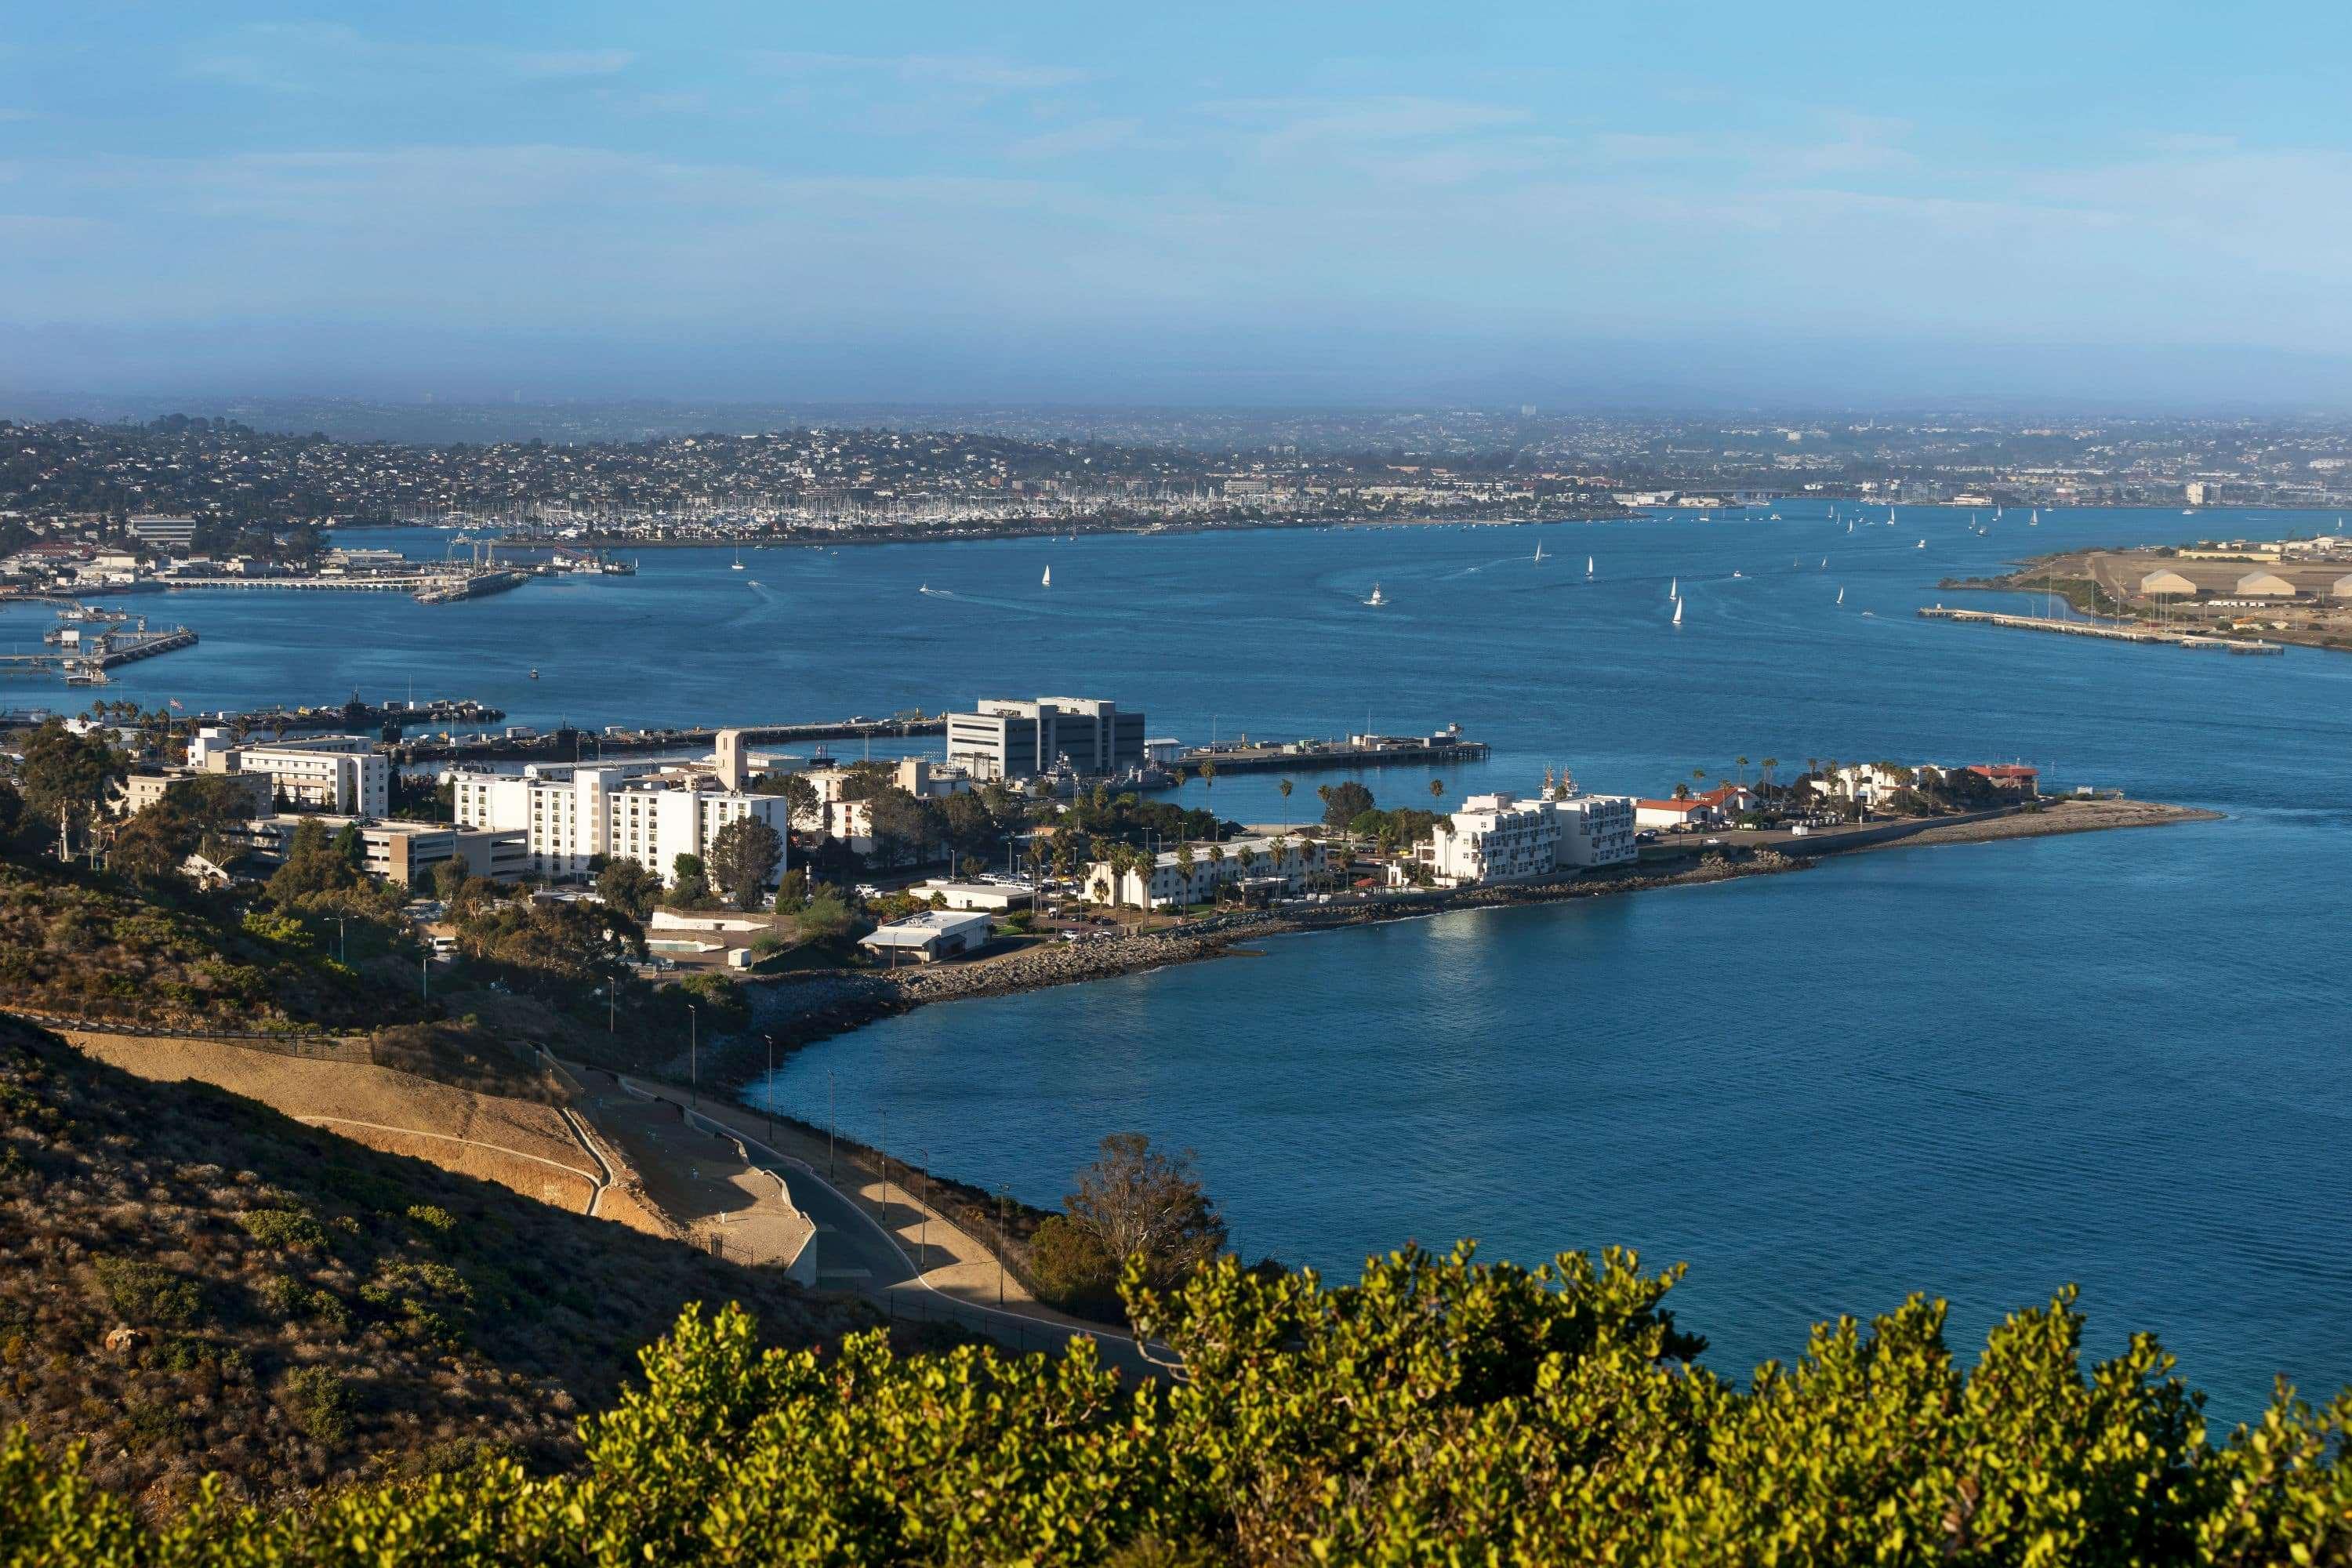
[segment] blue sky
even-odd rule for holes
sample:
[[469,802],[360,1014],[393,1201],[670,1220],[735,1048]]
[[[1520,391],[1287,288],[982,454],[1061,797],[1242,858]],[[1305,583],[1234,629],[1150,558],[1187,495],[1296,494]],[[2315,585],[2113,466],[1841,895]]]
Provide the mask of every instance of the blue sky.
[[2336,392],[2352,360],[2351,14],[2316,5],[1551,4],[1514,5],[698,5],[170,6],[92,3],[0,11],[0,390],[812,399],[1291,402],[1892,399],[1962,395],[2115,403],[2352,402]]

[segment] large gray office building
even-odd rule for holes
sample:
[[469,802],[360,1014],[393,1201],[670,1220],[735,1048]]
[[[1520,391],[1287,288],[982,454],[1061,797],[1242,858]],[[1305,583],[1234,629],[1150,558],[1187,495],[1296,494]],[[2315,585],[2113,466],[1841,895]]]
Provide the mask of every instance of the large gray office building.
[[949,713],[947,723],[948,763],[965,766],[976,778],[1018,780],[1054,771],[1063,764],[1083,776],[1115,775],[1145,762],[1145,714],[1139,710],[1121,710],[1115,702],[1088,699],[1045,697],[1032,700],[981,700],[974,711]]

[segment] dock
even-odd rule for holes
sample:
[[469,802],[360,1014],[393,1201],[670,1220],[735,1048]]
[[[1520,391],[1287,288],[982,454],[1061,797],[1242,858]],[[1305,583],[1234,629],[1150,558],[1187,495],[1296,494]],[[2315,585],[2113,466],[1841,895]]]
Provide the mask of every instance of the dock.
[[2165,628],[1952,608],[1939,605],[1920,608],[1916,614],[1923,618],[2032,630],[2129,643],[2161,644],[2197,649],[2251,655],[2278,655],[2284,653],[2284,645],[2251,639],[2169,631]]
[[1181,752],[1175,765],[1196,774],[1203,764],[1213,763],[1219,773],[1273,771],[1297,772],[1347,770],[1391,765],[1444,765],[1486,760],[1491,750],[1486,742],[1465,740],[1384,742],[1372,745],[1352,745],[1342,742],[1303,742],[1294,746],[1278,745],[1198,747]]
[[763,744],[835,741],[890,740],[946,734],[946,721],[943,715],[878,720],[865,719],[631,730],[615,727],[602,731],[558,731],[528,735],[443,740],[421,736],[379,746],[399,764],[444,762],[520,761],[558,762],[592,761],[616,755],[709,749],[721,727],[740,731],[748,743]]
[[108,669],[196,645],[199,639],[194,629],[182,626],[164,630],[148,630],[142,619],[136,629],[96,632],[69,651],[52,653],[0,655],[0,671],[20,673],[59,670],[71,684],[103,684]]

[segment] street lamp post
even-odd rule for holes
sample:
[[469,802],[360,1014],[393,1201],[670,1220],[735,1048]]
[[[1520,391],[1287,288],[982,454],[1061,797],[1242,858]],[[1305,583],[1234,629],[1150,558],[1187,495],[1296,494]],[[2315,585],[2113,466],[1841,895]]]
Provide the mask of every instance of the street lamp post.
[[698,1110],[698,1014],[694,1005],[688,1003],[689,1023],[690,1101],[694,1109]]
[[772,1033],[764,1036],[768,1048],[767,1078],[763,1082],[763,1100],[767,1115],[768,1138],[772,1147],[774,1138],[773,1082],[775,1045]]
[[[927,1203],[920,1210],[919,1239],[919,1272],[928,1273],[928,1225],[929,1210]],[[930,1151],[926,1146],[922,1151],[924,1171],[926,1177],[926,1188],[929,1188],[928,1174],[931,1161]]]
[[828,1068],[828,1182],[835,1178],[837,1169],[836,1115],[834,1070]]

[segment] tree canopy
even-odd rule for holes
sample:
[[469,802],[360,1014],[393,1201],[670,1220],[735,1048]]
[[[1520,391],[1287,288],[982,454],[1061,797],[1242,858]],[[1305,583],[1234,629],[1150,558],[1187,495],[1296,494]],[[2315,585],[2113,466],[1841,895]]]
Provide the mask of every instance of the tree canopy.
[[645,1384],[583,1425],[581,1462],[552,1476],[499,1458],[420,1483],[354,1488],[281,1517],[196,1510],[160,1531],[19,1436],[0,1446],[0,1554],[57,1564],[514,1563],[2325,1563],[2352,1555],[2352,1469],[2339,1457],[2352,1395],[2315,1411],[2284,1393],[2258,1425],[2218,1442],[2158,1345],[2141,1335],[2116,1359],[2086,1369],[2072,1293],[2005,1320],[1969,1370],[1947,1347],[1943,1304],[1916,1298],[1874,1321],[1824,1323],[1794,1365],[1766,1364],[1746,1389],[1690,1362],[1701,1348],[1663,1306],[1680,1271],[1645,1274],[1631,1253],[1569,1254],[1536,1269],[1477,1263],[1467,1244],[1444,1258],[1411,1248],[1369,1263],[1359,1285],[1214,1263],[1174,1292],[1155,1292],[1131,1269],[1124,1287],[1138,1328],[1180,1371],[1168,1384],[1125,1385],[1080,1341],[1060,1358],[966,1348],[898,1356],[880,1331],[850,1337],[836,1354],[761,1349],[747,1313],[689,1309],[644,1359]]

